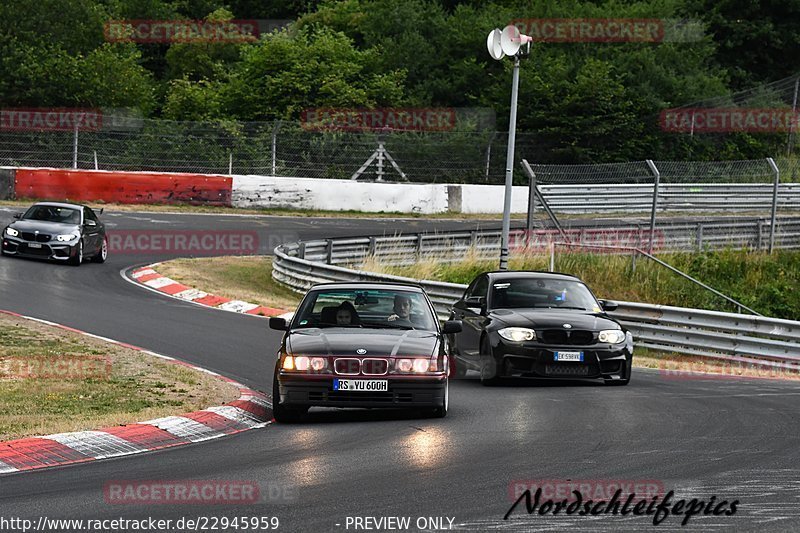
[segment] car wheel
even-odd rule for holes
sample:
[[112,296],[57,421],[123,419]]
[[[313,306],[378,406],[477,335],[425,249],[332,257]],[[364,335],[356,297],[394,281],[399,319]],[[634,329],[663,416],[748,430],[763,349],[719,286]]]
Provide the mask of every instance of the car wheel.
[[93,259],[96,263],[103,263],[106,261],[108,254],[108,244],[107,237],[104,237],[102,243],[100,250],[98,252]]
[[80,266],[83,261],[83,240],[80,240],[78,244],[77,252],[74,257],[72,257],[68,260],[68,264],[75,266]]
[[449,379],[445,379],[445,389],[443,398],[441,404],[433,408],[428,411],[429,416],[435,418],[443,418],[447,415],[449,407]]
[[273,406],[273,416],[278,423],[291,423],[301,421],[308,410],[308,407],[289,407],[282,404],[281,405],[278,378],[277,378],[279,369],[276,364],[273,382],[272,402]]
[[480,377],[482,385],[487,386],[494,386],[500,384],[502,380],[498,375],[497,363],[492,353],[491,346],[486,336],[481,342],[480,357],[481,364]]

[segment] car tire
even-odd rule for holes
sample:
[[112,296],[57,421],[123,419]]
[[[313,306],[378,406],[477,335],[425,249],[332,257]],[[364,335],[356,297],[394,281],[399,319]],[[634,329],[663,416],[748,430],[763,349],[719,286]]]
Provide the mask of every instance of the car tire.
[[281,404],[278,380],[277,378],[279,369],[276,363],[273,381],[272,403],[273,409],[273,415],[277,423],[293,423],[301,421],[308,411],[308,407],[289,407]]
[[99,263],[103,263],[106,261],[108,254],[108,238],[104,236],[102,244],[100,249],[94,257],[92,261]]
[[69,265],[76,266],[80,266],[83,261],[83,240],[80,240],[78,244],[78,249],[77,253],[74,257],[70,257],[68,261],[67,261]]
[[436,418],[443,418],[447,415],[449,407],[449,379],[445,379],[445,390],[443,398],[441,403],[436,407],[429,409],[427,413],[429,417]]
[[480,355],[481,368],[480,369],[480,376],[481,384],[485,386],[496,386],[502,382],[502,378],[498,376],[498,366],[492,353],[491,346],[486,336],[481,342]]

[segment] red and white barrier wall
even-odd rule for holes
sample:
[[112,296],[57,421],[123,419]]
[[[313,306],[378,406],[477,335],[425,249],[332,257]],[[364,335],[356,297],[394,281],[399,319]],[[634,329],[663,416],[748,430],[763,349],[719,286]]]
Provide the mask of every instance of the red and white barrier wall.
[[[356,211],[368,213],[390,212],[423,214],[446,213],[498,213],[502,211],[504,188],[500,185],[477,185],[361,182],[345,180],[240,175],[228,176],[203,174],[1,167],[0,172],[0,199],[42,199],[54,201],[97,202],[135,204],[187,204],[251,208],[276,208],[329,211]],[[512,212],[527,212],[527,187],[516,186],[512,196]]]

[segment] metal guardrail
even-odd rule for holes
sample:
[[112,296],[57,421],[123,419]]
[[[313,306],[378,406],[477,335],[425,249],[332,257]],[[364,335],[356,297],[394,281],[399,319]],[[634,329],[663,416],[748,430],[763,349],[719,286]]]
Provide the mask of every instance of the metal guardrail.
[[[609,314],[631,331],[638,346],[691,355],[699,355],[746,363],[755,363],[785,368],[800,369],[800,322],[774,318],[632,302],[619,302],[619,308]],[[500,232],[477,233],[467,232],[444,235],[419,235],[396,237],[376,237],[298,242],[281,245],[274,249],[273,278],[298,292],[303,292],[315,284],[333,281],[394,281],[419,283],[428,293],[441,320],[449,317],[449,308],[464,292],[466,285],[415,279],[354,269],[328,263],[334,259],[354,264],[375,253],[386,263],[390,257],[400,257],[398,265],[410,260],[392,249],[392,254],[381,255],[382,246],[390,243],[411,248],[411,242],[431,244],[431,248],[441,247],[442,239],[456,239],[465,250],[468,242],[480,242]],[[459,247],[450,248],[450,254],[456,254]],[[496,259],[496,248],[492,247],[492,257]]]
[[[658,211],[740,211],[769,210],[773,201],[774,184],[768,183],[667,183],[661,182],[658,191]],[[654,184],[596,184],[562,185],[540,184],[539,189],[552,210],[558,213],[584,213],[618,211],[622,212],[651,211],[654,191]],[[778,186],[777,197],[777,209],[800,210],[800,183],[783,183]]]

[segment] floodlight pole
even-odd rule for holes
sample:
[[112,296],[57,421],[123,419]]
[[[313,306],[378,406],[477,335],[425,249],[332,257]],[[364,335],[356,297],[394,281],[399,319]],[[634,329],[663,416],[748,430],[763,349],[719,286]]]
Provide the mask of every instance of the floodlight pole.
[[514,55],[514,62],[512,82],[511,103],[506,165],[504,209],[503,214],[501,244],[500,264],[499,270],[508,270],[510,218],[513,184],[513,173],[515,146],[516,120],[517,111],[519,76],[519,55]]

